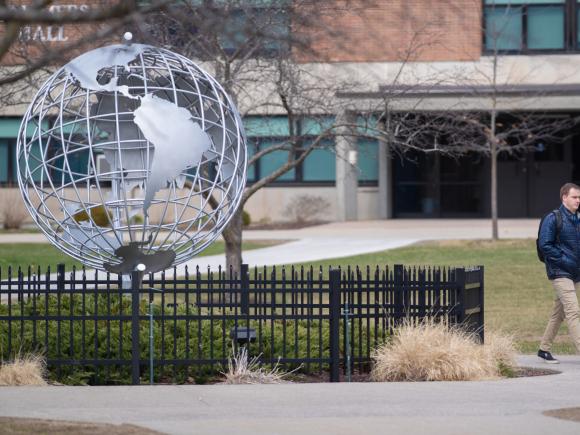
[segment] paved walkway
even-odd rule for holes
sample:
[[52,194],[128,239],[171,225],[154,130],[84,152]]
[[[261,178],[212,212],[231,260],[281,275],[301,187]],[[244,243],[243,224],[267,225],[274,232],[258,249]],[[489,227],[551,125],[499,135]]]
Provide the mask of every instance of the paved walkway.
[[[133,424],[172,434],[302,434],[340,435],[397,433],[440,435],[537,434],[579,435],[580,423],[543,416],[543,411],[580,406],[580,357],[562,357],[563,364],[549,367],[561,370],[562,374],[495,381],[471,382],[312,384],[270,385],[213,385],[114,387],[0,387],[0,416],[6,416]],[[546,367],[533,356],[521,356],[520,365]]]
[[[321,434],[336,435],[400,433],[437,435],[540,434],[576,435],[580,433],[580,424],[545,416],[542,411],[580,406],[580,356],[562,357],[563,364],[549,367],[563,371],[557,375],[494,381],[472,382],[312,384],[231,386],[225,385],[192,386],[86,387],[0,387],[0,416],[6,416],[133,424],[173,434]],[[245,239],[278,239],[295,241],[284,245],[246,252],[244,260],[250,264],[277,264],[351,255],[402,246],[418,240],[488,238],[490,234],[489,220],[448,220],[426,221],[397,220],[344,223],[337,223],[291,231],[245,231]],[[536,237],[538,220],[501,220],[500,236],[506,238]],[[521,356],[520,365],[546,367],[534,357]],[[215,260],[211,257],[200,257],[198,261],[203,267]],[[28,240],[40,235],[24,235]],[[0,243],[7,241],[3,234]]]
[[[491,237],[491,222],[487,219],[440,219],[424,220],[397,219],[393,220],[340,222],[294,230],[246,230],[243,234],[244,240],[287,240],[291,242],[267,248],[248,251],[243,254],[243,261],[251,266],[287,264],[351,256],[401,247],[423,240],[450,239],[485,239]],[[501,238],[536,238],[539,219],[502,219],[499,223],[499,233]],[[0,243],[37,243],[47,241],[43,234],[0,234]],[[214,270],[226,263],[223,255],[197,257],[186,263],[191,268],[198,266]],[[185,264],[179,266],[179,271],[183,272]]]

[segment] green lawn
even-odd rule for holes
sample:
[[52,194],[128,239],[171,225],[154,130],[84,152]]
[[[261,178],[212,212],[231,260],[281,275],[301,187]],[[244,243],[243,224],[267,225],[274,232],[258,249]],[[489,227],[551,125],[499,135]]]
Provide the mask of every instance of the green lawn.
[[[62,253],[51,245],[43,243],[33,244],[24,243],[20,244],[0,244],[0,267],[4,276],[9,265],[16,269],[19,265],[27,268],[29,264],[35,269],[39,264],[44,272],[49,264],[51,269],[56,270],[57,263],[64,263],[67,270],[71,270],[74,265],[81,268],[81,264],[70,257]],[[274,241],[266,240],[264,241],[251,241],[243,243],[242,248],[245,251],[275,245],[284,241]],[[216,241],[198,255],[199,257],[219,254],[224,252],[224,242],[220,241]]]
[[[546,325],[553,301],[553,291],[546,277],[544,265],[537,259],[535,241],[531,239],[526,240],[474,241],[455,241],[427,242],[411,246],[378,253],[318,262],[316,266],[321,265],[326,268],[330,265],[334,266],[361,265],[390,265],[397,264],[416,265],[485,266],[485,322],[487,330],[497,330],[513,334],[524,352],[532,352],[537,350],[538,342]],[[554,353],[573,353],[573,348],[569,339],[563,335],[566,331],[564,326],[554,346]]]
[[[544,266],[537,258],[534,239],[527,240],[475,241],[454,241],[428,242],[383,252],[311,263],[316,267],[322,265],[326,271],[329,265],[346,267],[348,265],[370,266],[399,264],[412,265],[435,265],[460,266],[481,265],[485,266],[485,313],[487,330],[499,330],[513,334],[524,352],[531,352],[535,351],[546,324],[552,303],[553,291],[545,275]],[[0,262],[3,272],[8,264],[54,265],[62,261],[70,266],[74,263],[54,248],[45,244],[26,244],[14,245],[2,244],[0,248]],[[568,338],[564,335],[565,325],[554,347],[554,353],[571,353],[573,348]],[[223,242],[217,242],[200,255],[210,255],[223,252]],[[265,245],[251,242],[244,244],[244,250],[254,249]]]

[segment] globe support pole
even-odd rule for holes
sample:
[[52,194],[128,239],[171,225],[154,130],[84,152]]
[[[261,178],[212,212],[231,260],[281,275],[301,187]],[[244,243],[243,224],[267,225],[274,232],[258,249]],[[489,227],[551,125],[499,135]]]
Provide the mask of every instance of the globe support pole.
[[139,270],[135,270],[131,274],[132,320],[131,324],[132,328],[132,385],[140,385],[140,305],[140,292],[142,287],[143,277],[143,272]]

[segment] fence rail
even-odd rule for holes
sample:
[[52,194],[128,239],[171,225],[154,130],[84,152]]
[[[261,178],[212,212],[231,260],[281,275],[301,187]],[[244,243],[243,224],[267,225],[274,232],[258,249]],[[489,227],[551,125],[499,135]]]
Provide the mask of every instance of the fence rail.
[[414,268],[396,265],[392,268],[349,267],[345,269],[265,268],[249,270],[244,264],[239,275],[221,269],[214,271],[197,269],[180,277],[175,271],[142,277],[134,272],[130,286],[118,276],[84,270],[65,273],[63,265],[59,265],[56,273],[27,270],[0,270],[0,320],[1,358],[8,360],[19,352],[38,351],[43,352],[53,376],[61,381],[97,384],[182,381],[192,378],[199,382],[216,371],[216,367],[227,365],[228,357],[242,344],[263,364],[273,365],[277,363],[288,369],[300,366],[304,372],[329,371],[331,381],[339,381],[342,371],[362,370],[370,365],[372,350],[383,342],[403,320],[418,321],[428,316],[443,318],[451,324],[462,323],[483,338],[483,268]]

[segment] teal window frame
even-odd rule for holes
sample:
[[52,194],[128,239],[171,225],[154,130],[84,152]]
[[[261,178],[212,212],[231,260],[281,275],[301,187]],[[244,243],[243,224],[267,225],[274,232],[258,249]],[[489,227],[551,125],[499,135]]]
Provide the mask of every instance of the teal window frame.
[[289,53],[290,49],[288,42],[290,33],[290,14],[283,9],[273,11],[267,6],[255,6],[248,9],[235,9],[231,11],[229,16],[225,18],[224,31],[220,38],[220,44],[226,53],[231,54],[242,48],[248,39],[248,32],[252,32],[254,28],[252,21],[260,21],[260,13],[266,13],[273,14],[268,18],[272,19],[267,28],[268,34],[263,36],[263,44],[253,54],[254,57],[272,57],[284,53]]
[[379,145],[378,140],[363,139],[359,139],[357,144],[358,148],[358,166],[359,172],[358,177],[359,185],[378,185],[379,167],[379,163],[378,155]]
[[15,141],[10,139],[0,138],[0,185],[4,186],[12,184],[13,178],[12,169],[15,167],[11,163],[12,158],[12,154],[15,154],[15,144],[10,143]]
[[325,140],[322,144],[320,148],[313,149],[303,162],[301,170],[302,174],[302,181],[306,183],[314,182],[323,183],[336,183],[336,156],[334,144],[334,141],[330,140]]
[[[273,181],[269,186],[334,186],[336,182],[336,161],[335,140],[326,138],[320,145],[307,156],[303,162],[277,180]],[[270,143],[280,143],[287,140],[289,134],[288,119],[283,116],[262,117],[258,116],[248,116],[243,119],[244,126],[247,135],[248,151],[248,158],[263,148],[263,144]],[[358,140],[358,175],[359,186],[378,186],[378,140]],[[247,175],[248,185],[257,182],[273,170],[276,161],[282,162],[286,160],[288,151],[275,151],[274,156],[268,155],[261,158],[248,168]],[[304,118],[297,121],[295,129],[305,145],[316,139],[318,134],[333,120],[331,116],[315,118]]]
[[[482,45],[484,54],[493,54],[496,49],[498,53],[507,54],[528,54],[555,53],[575,51],[580,47],[580,9],[578,0],[482,0],[483,10],[483,24],[484,28]],[[506,26],[506,34],[495,36],[490,33],[490,28],[493,22]],[[547,27],[552,31],[546,32]]]

